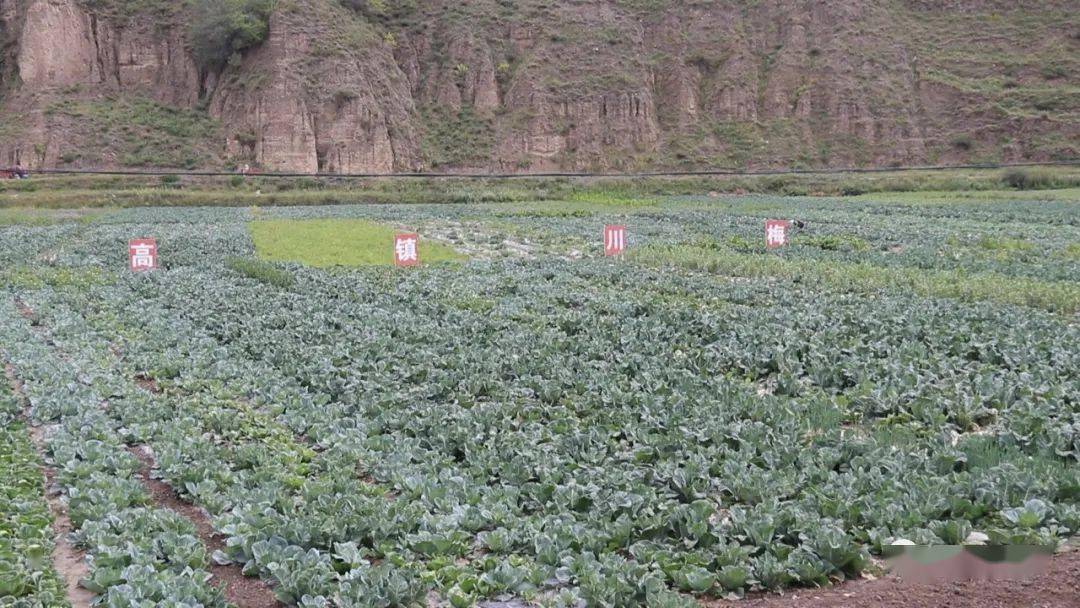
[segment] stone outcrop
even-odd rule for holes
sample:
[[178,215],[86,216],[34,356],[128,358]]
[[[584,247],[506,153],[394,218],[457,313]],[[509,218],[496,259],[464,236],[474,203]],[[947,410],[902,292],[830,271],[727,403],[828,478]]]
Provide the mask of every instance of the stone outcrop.
[[27,3],[18,40],[17,73],[25,90],[38,91],[56,87],[99,86],[110,89],[139,89],[164,103],[183,106],[194,105],[199,93],[199,72],[189,52],[183,32],[179,28],[159,29],[155,25],[134,20],[121,26],[97,17],[72,0],[35,0]]
[[[320,40],[302,14],[279,12],[272,16],[267,41],[245,57],[243,63],[226,76],[213,95],[210,110],[227,127],[230,151],[241,156],[246,142],[251,160],[269,170],[294,172],[381,173],[418,168],[420,163],[413,122],[414,113],[407,81],[387,48],[377,44],[366,48],[326,46],[318,49],[312,47]],[[236,84],[252,73],[263,77],[253,85]],[[335,52],[335,58],[312,63],[312,55]],[[343,9],[333,9],[328,15],[343,19],[351,18]]]
[[[453,145],[454,132],[440,122],[460,117],[475,129],[486,129],[491,149],[466,156],[493,170],[513,170],[876,165],[958,161],[1042,159],[1080,154],[1080,102],[1075,95],[1080,38],[1053,15],[1070,9],[1065,1],[954,0],[948,3],[797,0],[721,3],[673,3],[665,10],[638,10],[605,0],[548,3],[510,8],[496,0],[426,0],[406,20],[374,22],[334,0],[296,0],[272,15],[267,39],[219,71],[201,72],[190,51],[183,5],[169,4],[172,18],[100,15],[80,0],[0,0],[0,164],[18,161],[35,165],[81,162],[60,149],[85,147],[90,117],[62,110],[64,102],[138,97],[176,109],[206,111],[222,125],[206,135],[207,166],[251,164],[274,171],[361,173],[431,169],[426,143],[436,130]],[[978,44],[988,44],[996,54],[1032,58],[1032,67],[1011,68],[1009,88],[990,94],[980,88],[984,80],[1004,78],[977,53]],[[1014,17],[1036,30],[982,37],[978,28]],[[95,162],[123,164],[123,155],[108,149]],[[1039,67],[1056,56],[1065,63],[1051,73]]]
[[94,32],[89,16],[73,3],[60,0],[45,0],[31,3],[26,12],[25,21],[18,43],[17,67],[20,80],[30,89],[98,82],[102,81],[101,66],[95,45]]

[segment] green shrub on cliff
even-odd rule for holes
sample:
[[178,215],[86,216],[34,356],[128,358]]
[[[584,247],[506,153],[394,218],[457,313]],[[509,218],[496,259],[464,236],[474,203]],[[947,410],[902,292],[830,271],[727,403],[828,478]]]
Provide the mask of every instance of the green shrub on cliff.
[[193,0],[193,11],[190,29],[191,42],[196,59],[202,68],[218,68],[224,65],[233,55],[262,42],[268,34],[269,20],[275,0]]

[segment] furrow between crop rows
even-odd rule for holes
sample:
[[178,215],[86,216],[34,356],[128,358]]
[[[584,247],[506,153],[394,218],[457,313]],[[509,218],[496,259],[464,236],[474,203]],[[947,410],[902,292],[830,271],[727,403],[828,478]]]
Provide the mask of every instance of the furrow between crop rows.
[[101,407],[109,395],[103,395],[93,379],[76,371],[76,364],[88,369],[86,351],[55,354],[55,345],[42,343],[41,332],[31,332],[15,306],[3,306],[2,335],[7,357],[21,382],[28,404],[27,418],[36,423],[57,422],[39,447],[53,464],[56,485],[63,489],[62,498],[76,549],[86,551],[91,566],[79,580],[82,591],[72,590],[74,603],[84,602],[88,592],[104,595],[112,602],[127,602],[173,600],[198,602],[208,606],[226,606],[220,592],[207,584],[209,575],[203,568],[207,562],[206,551],[193,535],[193,526],[177,514],[152,507],[149,496],[133,476],[139,463],[123,450],[123,443]]
[[[205,511],[180,498],[174,489],[167,484],[154,478],[152,472],[155,466],[152,450],[147,446],[129,446],[129,452],[137,458],[141,465],[139,476],[158,506],[180,514],[194,525],[198,537],[205,547],[212,553],[224,550],[227,546],[214,530],[209,517]],[[213,563],[209,567],[209,571],[215,578],[215,582],[222,587],[226,601],[239,608],[261,608],[282,606],[272,591],[264,582],[244,575],[238,566]]]
[[[190,392],[181,390],[174,397],[167,390],[147,391],[144,377],[132,370],[89,367],[86,371],[92,375],[107,374],[121,381],[113,386],[114,391],[129,397],[110,402],[109,414],[135,433],[147,432],[146,442],[167,459],[163,474],[175,491],[192,498],[195,502],[220,514],[222,507],[221,498],[236,500],[245,496],[244,484],[219,478],[220,487],[216,491],[214,482],[187,483],[187,477],[209,471],[229,471],[236,454],[245,454],[244,458],[259,467],[271,465],[266,474],[281,475],[282,486],[273,499],[285,504],[305,480],[314,451],[293,441],[293,434],[238,400],[229,400],[200,391]],[[248,573],[260,572],[290,587],[280,590],[280,595],[298,602],[306,587],[301,588],[284,573],[267,570],[261,558],[272,537],[259,541],[244,539],[242,546],[229,543],[215,554],[215,561],[239,561]],[[372,506],[386,504],[385,490],[360,491],[366,483],[354,474],[355,495],[370,494]],[[271,461],[281,461],[289,453],[296,454],[295,465],[279,472]],[[103,335],[102,343],[85,345],[93,350],[114,354],[123,349],[105,348]],[[366,562],[360,552],[353,548],[354,554],[344,553],[356,566]],[[163,437],[153,430],[154,425],[180,432]],[[310,540],[303,544],[329,549],[331,544]],[[53,332],[50,339],[63,345],[65,336]],[[351,469],[334,462],[333,467],[348,474]],[[374,568],[380,568],[381,558],[370,559]],[[203,454],[195,459],[180,456]],[[336,550],[350,551],[348,544]],[[292,546],[300,552],[307,548]],[[282,512],[290,511],[290,507],[282,507]],[[200,443],[204,448],[191,448]],[[120,365],[118,360],[108,366]],[[43,305],[42,310],[54,311]]]
[[[155,584],[217,606],[233,597],[216,586],[221,563],[288,604],[342,608],[449,603],[457,608],[493,601],[559,606],[684,606],[727,596],[832,584],[860,577],[897,538],[921,544],[1062,544],[1080,530],[1080,438],[1075,395],[1080,394],[1080,330],[1065,311],[1078,275],[1075,221],[1067,204],[953,204],[918,207],[855,200],[841,213],[834,202],[758,197],[675,201],[658,197],[635,206],[579,201],[536,206],[125,210],[72,234],[46,226],[0,238],[0,259],[17,261],[6,293],[21,304],[0,312],[0,345],[26,382],[30,419],[51,424],[44,446],[76,527],[72,540],[91,557],[89,583],[120,602],[152,593]],[[528,233],[536,246],[525,259],[478,259],[412,268],[314,268],[259,259],[246,222],[258,216],[286,235],[379,222],[496,252],[504,234]],[[125,272],[124,241],[156,236],[162,265],[152,273]],[[801,214],[789,247],[766,252],[761,224],[776,214]],[[627,225],[627,256],[603,260],[600,236],[606,221]],[[293,239],[302,252],[331,265],[341,249]],[[52,242],[54,255],[40,268],[20,261],[42,248],[35,238]],[[734,264],[715,275],[688,269],[685,260]],[[825,269],[837,269],[831,287],[807,280]],[[984,281],[996,280],[951,298],[929,297]],[[1018,289],[982,298],[1007,282]],[[671,252],[672,259],[656,265],[655,251]]]
[[0,511],[0,554],[11,550],[13,555],[0,555],[4,574],[0,578],[1,596],[14,599],[32,597],[44,606],[71,606],[75,608],[87,608],[92,595],[78,587],[78,580],[88,572],[82,556],[66,540],[71,528],[64,506],[49,492],[54,476],[52,468],[44,464],[40,433],[17,419],[26,419],[27,404],[13,367],[5,362],[3,381],[0,386],[0,494],[4,499],[4,506]]

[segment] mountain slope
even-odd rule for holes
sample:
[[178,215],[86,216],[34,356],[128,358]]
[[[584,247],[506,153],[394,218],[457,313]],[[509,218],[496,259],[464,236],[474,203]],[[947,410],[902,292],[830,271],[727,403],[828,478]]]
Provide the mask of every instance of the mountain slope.
[[791,0],[567,0],[278,0],[269,17],[265,39],[217,66],[201,67],[192,48],[190,5],[162,0],[0,0],[0,161],[32,165],[230,167],[249,163],[270,170],[357,172],[435,168],[502,170],[832,166],[1059,159],[1080,156],[1080,18],[1067,1]]

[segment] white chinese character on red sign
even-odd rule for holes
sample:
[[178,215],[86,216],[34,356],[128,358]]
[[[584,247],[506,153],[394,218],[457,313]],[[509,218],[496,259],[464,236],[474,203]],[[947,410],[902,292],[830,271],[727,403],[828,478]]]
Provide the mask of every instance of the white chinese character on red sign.
[[138,272],[146,271],[156,269],[158,265],[156,240],[152,238],[145,238],[143,239],[134,239],[129,242],[129,259],[131,271]]
[[398,266],[414,266],[419,264],[418,249],[419,236],[416,234],[399,234],[395,236],[394,249],[394,263]]
[[766,242],[767,248],[775,248],[782,247],[788,244],[788,231],[790,226],[789,222],[780,220],[768,220],[766,223]]
[[626,227],[623,225],[606,225],[604,232],[604,250],[606,256],[616,256],[622,254],[626,248]]

